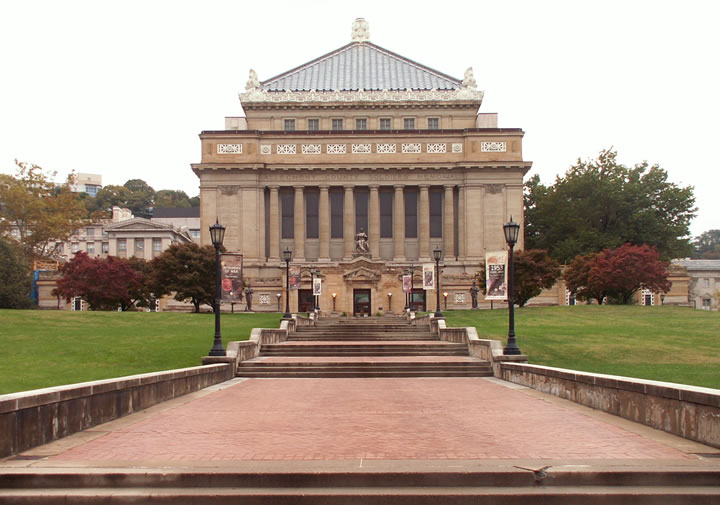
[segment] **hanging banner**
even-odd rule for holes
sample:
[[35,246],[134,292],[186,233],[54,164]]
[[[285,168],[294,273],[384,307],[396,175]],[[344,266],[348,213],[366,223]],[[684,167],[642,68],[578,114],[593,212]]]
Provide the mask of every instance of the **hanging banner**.
[[322,280],[319,278],[314,278],[313,281],[313,296],[320,296],[322,293]]
[[412,277],[409,275],[403,275],[402,282],[403,289],[403,293],[410,293],[412,289]]
[[507,300],[507,251],[501,251],[499,252],[490,252],[486,253],[485,263],[486,269],[486,300]]
[[435,265],[432,263],[427,263],[422,265],[423,277],[423,289],[429,290],[435,289]]
[[296,290],[300,289],[301,279],[300,270],[300,266],[289,267],[289,289]]
[[236,253],[224,253],[220,255],[221,271],[221,301],[235,303],[241,301],[243,296],[243,255]]

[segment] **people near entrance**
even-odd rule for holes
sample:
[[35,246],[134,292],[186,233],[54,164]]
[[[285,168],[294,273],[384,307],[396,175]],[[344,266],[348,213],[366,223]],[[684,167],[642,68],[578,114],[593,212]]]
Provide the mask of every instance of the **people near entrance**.
[[472,302],[472,308],[477,310],[478,306],[478,293],[481,289],[477,286],[477,282],[474,280],[471,288],[470,289],[471,296]]
[[254,292],[254,290],[248,285],[245,289],[244,291],[246,300],[246,311],[248,312],[252,311],[252,296]]
[[360,227],[360,231],[355,235],[355,248],[356,252],[363,253],[368,253],[369,251],[368,236],[364,229]]

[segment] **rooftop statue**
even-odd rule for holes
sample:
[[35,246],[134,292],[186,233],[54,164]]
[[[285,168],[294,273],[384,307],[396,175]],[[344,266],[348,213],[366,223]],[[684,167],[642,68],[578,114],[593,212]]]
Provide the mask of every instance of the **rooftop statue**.
[[250,68],[249,77],[245,89],[249,91],[256,90],[260,89],[260,83],[256,71]]
[[464,78],[462,83],[464,87],[473,88],[473,89],[477,88],[477,83],[474,77],[473,71],[472,67],[470,67],[465,71],[464,76]]
[[370,36],[369,29],[369,25],[367,21],[363,18],[358,18],[353,22],[352,29],[352,41],[357,41],[359,42],[368,41]]

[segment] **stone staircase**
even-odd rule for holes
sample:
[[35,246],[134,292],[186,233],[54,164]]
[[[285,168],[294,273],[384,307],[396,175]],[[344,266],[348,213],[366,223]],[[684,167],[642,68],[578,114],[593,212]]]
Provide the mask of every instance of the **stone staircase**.
[[237,372],[238,377],[295,378],[428,377],[475,377],[492,376],[489,362],[468,356],[467,345],[441,341],[425,326],[413,326],[400,318],[341,318],[320,320],[316,326],[302,326],[284,343],[263,345],[259,357],[240,363]]

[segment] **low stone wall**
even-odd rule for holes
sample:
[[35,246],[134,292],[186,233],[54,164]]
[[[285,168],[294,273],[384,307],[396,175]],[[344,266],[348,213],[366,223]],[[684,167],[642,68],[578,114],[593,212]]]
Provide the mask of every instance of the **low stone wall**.
[[231,379],[234,375],[234,366],[226,362],[211,365],[130,376],[41,389],[4,395],[0,395],[0,457],[6,457],[141,410],[170,399]]
[[499,378],[544,392],[682,437],[715,447],[720,447],[720,390],[616,376],[597,374],[528,364],[502,363]]
[[[280,328],[255,328],[251,331],[251,335],[247,341],[232,341],[227,344],[226,353],[228,357],[233,359],[234,366],[233,375],[237,368],[237,363],[258,357],[263,345],[283,342],[287,340],[289,334],[295,331],[296,325],[305,325],[302,318],[294,319],[284,319],[281,321]],[[208,364],[214,361],[211,357],[203,357],[203,364]]]

